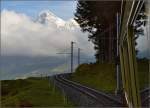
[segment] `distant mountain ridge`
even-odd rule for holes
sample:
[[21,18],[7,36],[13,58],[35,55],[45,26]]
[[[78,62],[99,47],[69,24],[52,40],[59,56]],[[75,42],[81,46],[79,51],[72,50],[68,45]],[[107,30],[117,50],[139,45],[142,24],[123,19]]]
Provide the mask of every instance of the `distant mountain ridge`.
[[[21,78],[22,79],[33,76],[39,76],[44,75],[42,76],[49,75],[49,76],[61,73],[69,73],[70,71],[70,56],[69,56],[65,58],[55,57],[51,56],[47,57],[37,57],[19,56],[1,56],[0,59],[0,80],[13,79],[17,79]],[[80,62],[83,63],[90,63],[90,61],[93,61],[93,58],[89,58],[88,56],[84,56],[85,57],[88,58],[89,62],[82,59],[81,60]],[[74,58],[74,69],[77,65],[77,59]],[[82,54],[81,57],[83,57],[83,56]]]
[[[69,68],[66,63],[64,59],[63,58],[51,57],[33,57],[17,56],[1,56],[0,67],[0,80],[9,79],[26,78],[30,76],[36,76],[47,75],[51,75],[61,73],[68,72],[68,68]],[[59,69],[56,73],[56,68],[59,68],[60,70]]]

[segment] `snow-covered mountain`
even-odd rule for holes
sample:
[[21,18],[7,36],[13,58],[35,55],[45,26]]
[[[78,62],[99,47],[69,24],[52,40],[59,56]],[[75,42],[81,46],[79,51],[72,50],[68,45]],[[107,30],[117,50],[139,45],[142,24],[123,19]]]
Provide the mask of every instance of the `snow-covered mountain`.
[[36,21],[42,24],[49,26],[50,25],[54,25],[59,29],[65,29],[69,30],[72,29],[79,28],[79,25],[78,24],[73,18],[67,21],[65,21],[62,19],[58,17],[54,14],[48,10],[44,11],[40,12],[40,13]]

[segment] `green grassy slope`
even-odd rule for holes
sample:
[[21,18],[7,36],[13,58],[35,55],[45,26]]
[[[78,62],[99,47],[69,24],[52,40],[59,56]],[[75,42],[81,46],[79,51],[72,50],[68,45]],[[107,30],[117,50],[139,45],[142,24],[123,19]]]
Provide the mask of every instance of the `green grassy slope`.
[[[82,64],[77,68],[75,74],[74,72],[70,80],[73,80],[87,86],[94,88],[98,90],[100,90],[108,92],[114,92],[116,88],[116,80],[115,65],[113,64],[104,63],[102,64]],[[141,89],[147,86],[148,86],[148,81],[149,69],[148,60],[138,60],[138,73],[139,85]]]
[[112,92],[114,89],[115,91],[116,86],[115,73],[115,65],[113,64],[109,64],[106,63],[102,64],[83,64],[79,66],[76,70],[76,72],[72,75],[71,79],[78,82],[90,87],[95,88],[99,90],[102,90]]
[[48,80],[39,78],[27,78],[29,79],[21,80],[9,80],[1,81],[2,95],[2,107],[6,106],[13,107],[27,106],[30,107],[52,107],[56,106],[58,107],[67,106],[71,106],[73,105],[69,102],[66,102],[64,101],[65,99],[61,92],[54,88],[54,87],[51,82],[51,85]]

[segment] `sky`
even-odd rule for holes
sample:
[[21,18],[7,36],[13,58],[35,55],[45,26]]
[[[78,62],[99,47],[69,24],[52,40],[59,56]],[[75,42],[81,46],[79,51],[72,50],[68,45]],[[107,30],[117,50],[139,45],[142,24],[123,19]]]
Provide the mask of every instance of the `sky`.
[[60,17],[65,20],[67,20],[75,16],[74,15],[74,14],[76,6],[76,1],[62,0],[52,0],[47,1],[37,0],[38,1],[34,0],[26,0],[28,1],[22,0],[24,1],[18,0],[13,0],[15,1],[7,0],[2,0],[1,5],[1,10],[5,9],[10,10],[14,10],[19,13],[23,13],[27,15],[28,16],[29,16],[34,19],[40,11],[46,10],[50,10],[52,12],[56,15]]
[[[86,33],[81,32],[81,30],[77,24],[73,30],[71,29],[67,29],[64,24],[62,27],[63,22],[65,24],[72,25],[72,21],[74,17],[74,13],[76,8],[76,2],[74,1],[19,1],[15,0],[17,1],[2,1],[1,8],[1,29],[2,51],[2,55],[13,55],[34,56],[59,56],[55,53],[58,53],[64,51],[70,51],[70,42],[75,40],[76,44],[75,51],[79,47],[80,47],[84,50],[82,51],[86,56],[94,58],[94,52],[95,54],[94,48],[92,43],[88,41],[88,34]],[[49,19],[48,20],[45,24],[39,22],[39,18],[41,21],[43,16],[39,16],[43,12],[48,12],[49,17],[45,17]],[[60,28],[57,23],[62,23]],[[59,20],[60,21],[55,21],[55,20]]]

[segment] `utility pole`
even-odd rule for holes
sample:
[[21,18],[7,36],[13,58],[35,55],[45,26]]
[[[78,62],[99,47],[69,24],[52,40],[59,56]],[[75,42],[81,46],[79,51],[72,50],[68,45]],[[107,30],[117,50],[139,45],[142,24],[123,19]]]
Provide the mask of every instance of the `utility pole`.
[[71,73],[73,73],[73,46],[75,42],[71,41]]
[[82,49],[78,48],[78,67],[80,64],[80,50]]

